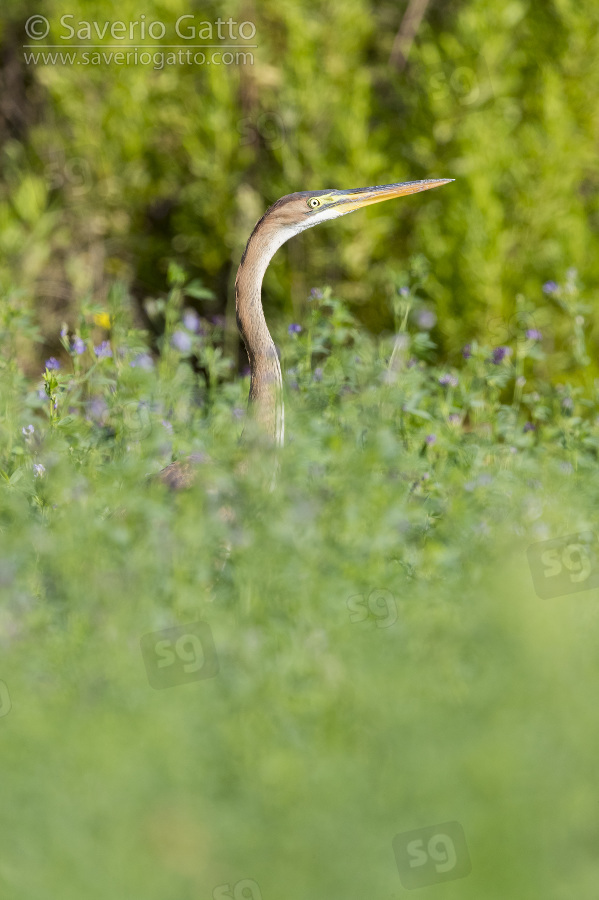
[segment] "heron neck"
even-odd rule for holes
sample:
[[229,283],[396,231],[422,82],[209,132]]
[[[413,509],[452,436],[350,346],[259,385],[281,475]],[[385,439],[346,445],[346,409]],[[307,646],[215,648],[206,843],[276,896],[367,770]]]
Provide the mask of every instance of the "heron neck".
[[249,398],[249,408],[262,433],[278,445],[282,445],[284,428],[283,416],[282,377],[278,355],[264,316],[261,298],[261,289],[263,278],[271,258],[287,236],[260,234],[255,230],[248,242],[238,270],[235,284],[237,324],[244,342],[249,359],[251,378]]

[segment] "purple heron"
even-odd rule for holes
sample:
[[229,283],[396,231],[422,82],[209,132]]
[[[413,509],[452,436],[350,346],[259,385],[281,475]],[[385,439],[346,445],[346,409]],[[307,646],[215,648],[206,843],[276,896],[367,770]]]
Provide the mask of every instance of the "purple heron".
[[[248,354],[251,377],[248,410],[261,435],[272,446],[281,446],[284,440],[284,410],[282,393],[283,383],[278,354],[266,322],[261,301],[261,288],[264,275],[275,252],[290,238],[315,225],[340,217],[369,205],[437,187],[454,179],[430,179],[411,182],[368,187],[350,190],[326,190],[296,192],[283,197],[270,207],[254,227],[240,261],[235,286],[237,324]],[[201,456],[193,455],[184,460],[173,463],[159,473],[159,479],[173,489],[188,487],[193,480],[195,465],[202,460]]]

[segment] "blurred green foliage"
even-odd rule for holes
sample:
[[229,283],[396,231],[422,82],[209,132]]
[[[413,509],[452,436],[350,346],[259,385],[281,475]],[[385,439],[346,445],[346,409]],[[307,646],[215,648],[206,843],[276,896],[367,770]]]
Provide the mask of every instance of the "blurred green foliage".
[[[4,177],[0,193],[0,285],[16,283],[36,310],[47,340],[75,296],[88,293],[102,303],[116,275],[130,281],[139,300],[164,293],[168,260],[177,258],[215,294],[213,310],[231,310],[233,277],[247,236],[267,205],[292,190],[358,186],[431,177],[455,177],[455,183],[438,191],[369,210],[298,237],[278,254],[265,281],[266,309],[296,310],[312,284],[334,282],[365,323],[376,331],[388,326],[388,287],[411,253],[422,251],[433,267],[427,290],[439,316],[438,342],[448,353],[487,329],[489,318],[512,315],[519,292],[534,306],[544,305],[538,286],[548,279],[562,281],[567,267],[578,267],[589,290],[596,290],[599,275],[597,245],[599,178],[596,160],[599,111],[590,99],[599,92],[599,11],[595,3],[566,0],[431,4],[414,40],[405,68],[400,71],[388,61],[403,12],[402,5],[355,0],[341,5],[297,2],[192,6],[178,0],[144,6],[147,23],[157,19],[168,27],[163,43],[189,44],[173,34],[179,15],[194,15],[191,24],[229,18],[256,23],[252,65],[25,65],[22,50],[29,7],[23,0],[11,0],[0,29],[5,65],[5,88],[12,87],[19,112],[5,99],[0,147]],[[69,21],[139,21],[136,2],[73,2]],[[46,0],[36,7],[52,24],[47,42],[65,44],[64,3]]]
[[[38,338],[33,314],[5,306],[0,330],[0,765],[6,776],[0,808],[0,893],[15,900],[136,897],[166,900],[402,897],[391,845],[396,834],[457,819],[465,830],[473,873],[443,886],[445,896],[464,900],[590,896],[597,879],[595,779],[599,620],[588,571],[574,585],[585,592],[541,600],[534,592],[524,548],[552,538],[596,529],[599,396],[577,318],[575,285],[562,294],[570,303],[568,352],[558,355],[525,317],[517,322],[512,347],[493,348],[473,342],[460,369],[432,365],[431,311],[420,305],[422,266],[417,260],[389,310],[398,331],[375,341],[329,289],[313,291],[300,329],[277,329],[285,381],[287,438],[274,488],[266,491],[272,461],[239,446],[249,379],[230,379],[232,360],[221,354],[222,328],[189,313],[194,287],[174,264],[162,312],[166,328],[157,362],[133,323],[134,303],[123,287],[114,286],[103,314],[91,303],[81,302],[71,330],[61,334],[63,364],[51,358],[38,382],[25,379],[18,362],[24,346]],[[140,648],[141,637],[199,621],[209,623],[220,667],[217,676],[157,691],[150,686]],[[194,489],[176,497],[146,477],[177,455],[203,453]],[[107,313],[111,331],[99,343],[96,334]],[[204,375],[192,373],[190,355],[199,358]],[[568,559],[574,575],[582,568],[575,554]],[[433,899],[441,888],[435,884],[421,893]],[[550,385],[547,369],[565,382]],[[595,580],[599,560],[588,559]]]

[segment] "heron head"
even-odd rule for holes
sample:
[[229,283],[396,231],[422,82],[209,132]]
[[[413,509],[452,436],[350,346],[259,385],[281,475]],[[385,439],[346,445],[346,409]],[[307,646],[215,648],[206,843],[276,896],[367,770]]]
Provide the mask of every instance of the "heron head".
[[453,179],[430,179],[426,180],[369,187],[347,190],[335,190],[305,191],[291,194],[282,198],[270,208],[264,216],[264,220],[270,220],[271,224],[297,233],[322,222],[336,218],[373,204],[437,187],[453,181]]

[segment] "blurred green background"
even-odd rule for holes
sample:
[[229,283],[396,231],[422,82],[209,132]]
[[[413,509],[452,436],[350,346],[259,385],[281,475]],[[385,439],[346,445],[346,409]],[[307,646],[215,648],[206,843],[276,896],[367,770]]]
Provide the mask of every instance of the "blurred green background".
[[[540,600],[525,555],[527,545],[595,529],[599,494],[599,395],[597,378],[599,6],[590,0],[429,2],[404,58],[397,38],[408,4],[366,2],[162,3],[4,0],[0,28],[0,736],[0,897],[13,899],[166,900],[397,900],[405,896],[391,848],[394,835],[455,820],[464,828],[472,864],[469,877],[420,889],[423,900],[594,899],[599,875],[596,797],[599,676],[597,590]],[[452,185],[358,213],[301,235],[279,250],[265,278],[264,305],[283,358],[288,436],[275,491],[264,492],[264,459],[238,469],[247,384],[234,323],[233,279],[248,234],[269,203],[294,190],[354,187],[432,177],[456,178]],[[73,22],[162,21],[171,44],[178,16],[255,22],[253,64],[194,66],[25,64],[25,22],[33,15],[49,18],[48,43],[62,43],[64,14]],[[149,687],[139,642],[143,635],[202,619],[213,629],[220,675],[162,691]],[[145,478],[176,457],[199,449],[209,454],[192,492],[174,498]],[[202,314],[203,331],[180,325],[189,306]],[[62,365],[40,378],[49,355]]]

